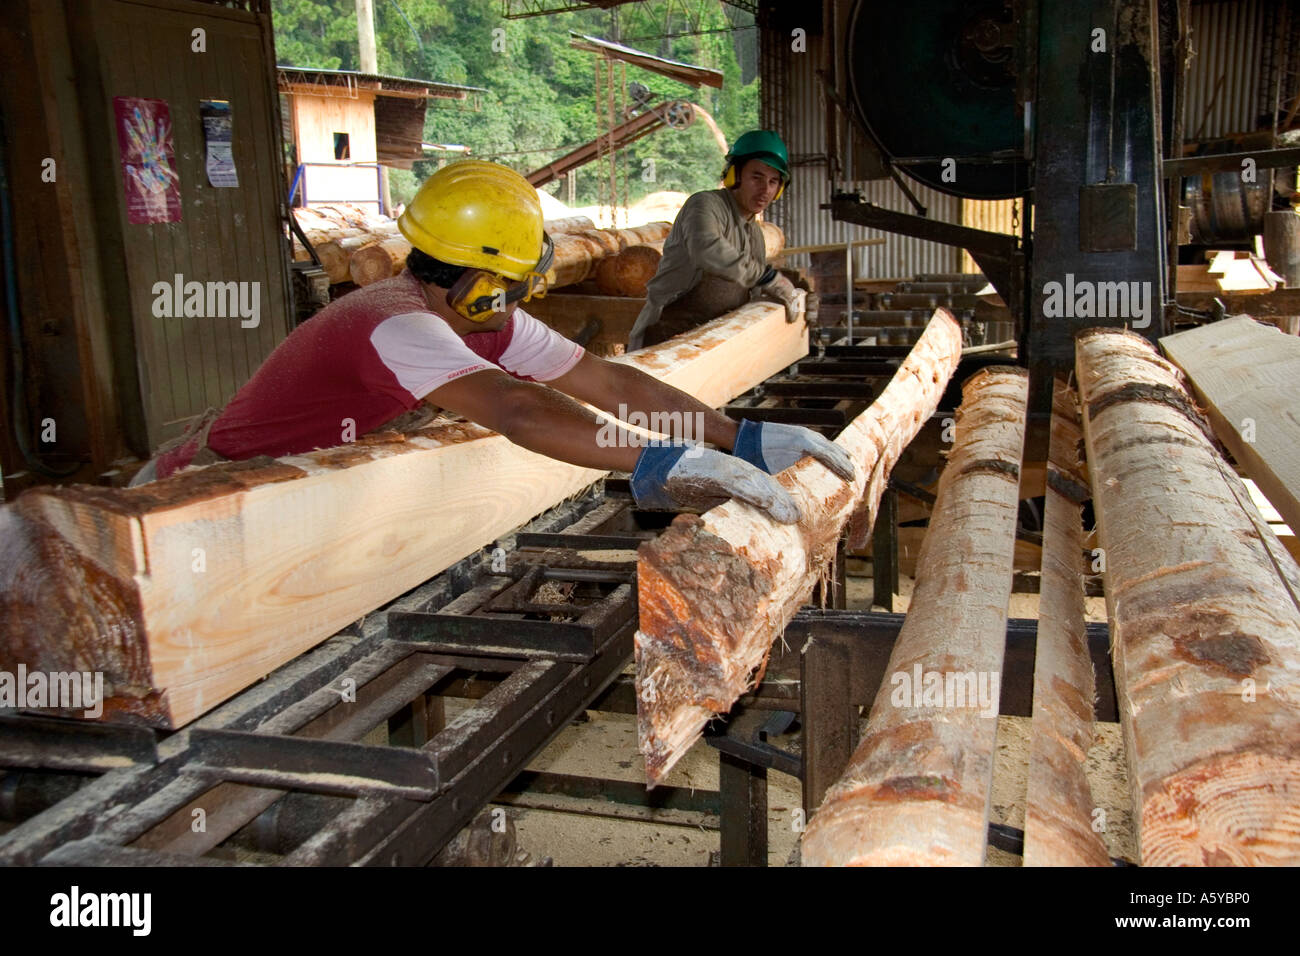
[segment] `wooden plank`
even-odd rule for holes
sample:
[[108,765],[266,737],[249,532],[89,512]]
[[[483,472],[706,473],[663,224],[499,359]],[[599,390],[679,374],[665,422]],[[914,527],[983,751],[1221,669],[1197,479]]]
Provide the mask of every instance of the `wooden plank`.
[[859,239],[849,242],[829,243],[787,247],[775,256],[769,252],[769,259],[776,258],[780,256],[792,256],[802,254],[809,254],[833,251],[843,251],[850,245],[855,248],[885,244],[886,238],[872,238],[870,239]]
[[1204,264],[1177,265],[1177,288],[1179,292],[1199,292],[1216,294],[1222,291],[1217,277],[1209,272],[1209,267]]
[[1189,377],[1199,404],[1205,409],[1216,435],[1259,486],[1294,532],[1300,529],[1300,409],[1300,339],[1243,316],[1236,316],[1160,339],[1161,348]]
[[[328,636],[590,484],[603,474],[534,454],[475,424],[438,425],[409,436],[379,436],[347,446],[279,460],[219,465],[134,489],[66,488],[33,490],[0,512],[0,546],[17,560],[0,567],[0,669],[97,670],[105,673],[105,716],[141,718],[162,726],[182,725]],[[621,359],[718,407],[807,353],[807,333],[786,321],[780,305],[756,302],[671,341]]]
[[985,855],[994,755],[1018,505],[1019,465],[1023,448],[1029,376],[1023,369],[994,366],[980,371],[965,382],[954,448],[943,473],[912,602],[869,717],[864,737],[846,770],[813,817],[800,845],[803,865],[982,865]]
[[1178,304],[1185,307],[1207,312],[1214,306],[1216,298],[1221,301],[1229,315],[1246,314],[1262,319],[1300,315],[1300,289],[1277,289],[1272,292],[1260,293],[1235,293],[1227,294],[1208,292],[1185,291],[1180,286],[1176,295]]
[[1264,522],[1239,478],[1217,452],[1176,368],[1140,336],[1117,330],[1089,330],[1076,339],[1076,366],[1100,543],[1105,556],[1105,588],[1113,645],[1113,660],[1143,865],[1294,865],[1300,862],[1300,661],[1300,570]]
[[1093,723],[1096,683],[1086,639],[1083,577],[1085,568],[1082,504],[1090,494],[1080,458],[1082,435],[1075,391],[1060,381],[1055,381],[1049,447],[1049,474],[1044,511],[1044,541],[1034,679],[1030,759],[1024,831],[1024,866],[1109,866],[1106,846],[1094,826],[1094,802],[1085,771],[1086,756],[1094,738]]
[[848,484],[813,459],[804,459],[778,477],[801,508],[802,520],[794,525],[779,525],[750,507],[731,501],[700,516],[680,516],[664,534],[638,551],[640,629],[636,635],[639,743],[646,760],[648,782],[653,787],[689,747],[715,713],[726,712],[749,686],[756,668],[761,673],[773,642],[826,573],[843,527],[862,500],[872,520],[897,457],[932,414],[960,358],[960,326],[947,310],[937,310],[922,338],[874,404],[841,432],[836,441],[856,463],[857,476]]

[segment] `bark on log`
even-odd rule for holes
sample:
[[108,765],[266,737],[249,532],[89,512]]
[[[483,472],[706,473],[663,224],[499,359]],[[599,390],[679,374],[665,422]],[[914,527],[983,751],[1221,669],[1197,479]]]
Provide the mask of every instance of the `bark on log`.
[[625,240],[616,234],[616,230],[602,230],[598,229],[576,234],[582,236],[594,245],[593,258],[597,260],[616,255],[627,247]]
[[1260,515],[1241,481],[1212,444],[1209,428],[1191,401],[1182,375],[1139,335],[1115,330],[1086,330],[1076,337],[1076,364],[1100,543],[1105,556],[1105,590],[1112,631],[1113,661],[1142,865],[1300,864],[1300,570]]
[[751,507],[731,502],[698,516],[679,516],[661,537],[639,548],[638,571],[640,626],[636,639],[639,738],[650,787],[660,782],[716,713],[727,712],[764,665],[771,646],[826,571],[845,521],[860,498],[871,499],[873,514],[898,456],[933,412],[960,358],[961,328],[949,312],[938,309],[922,337],[876,402],[842,431],[835,441],[850,454],[857,468],[856,480],[847,484],[811,458],[802,461],[778,476],[800,507],[804,518],[795,526],[778,525]]
[[1090,494],[1080,454],[1082,439],[1075,391],[1058,380],[1054,386],[1044,518],[1043,552],[1034,680],[1030,762],[1024,833],[1024,866],[1109,866],[1109,859],[1104,842],[1093,826],[1094,802],[1085,771],[1086,756],[1093,742],[1095,678],[1086,640],[1083,578],[1085,567],[1082,504]]
[[663,240],[650,244],[630,246],[618,255],[602,259],[596,266],[594,279],[601,294],[618,296],[645,297],[647,284],[657,271],[662,256]]
[[[131,490],[73,486],[28,490],[0,514],[0,671],[101,671],[105,682],[105,716],[174,727],[186,723],[348,624],[495,540],[599,478],[602,474],[537,455],[473,424],[432,426],[407,439],[395,432],[304,455],[211,466]],[[620,359],[718,406],[807,354],[807,333],[787,323],[781,306],[755,302],[688,335]]]
[[406,258],[411,250],[411,244],[403,237],[397,236],[364,246],[354,252],[349,259],[348,270],[353,282],[360,286],[364,286],[393,277],[404,268]]
[[1028,378],[1022,369],[989,367],[964,382],[953,451],[944,470],[923,549],[911,605],[871,711],[864,738],[841,779],[828,792],[801,841],[803,865],[980,865],[984,862],[1000,687],[1018,505],[1018,472],[1023,444]]

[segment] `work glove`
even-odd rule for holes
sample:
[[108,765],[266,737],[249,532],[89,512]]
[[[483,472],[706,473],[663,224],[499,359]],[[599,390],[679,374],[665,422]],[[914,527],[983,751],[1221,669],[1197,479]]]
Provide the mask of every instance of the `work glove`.
[[775,521],[786,524],[796,523],[801,516],[798,507],[785,489],[772,478],[747,462],[714,450],[684,445],[649,445],[641,452],[631,477],[630,485],[637,507],[645,509],[704,511],[733,497],[765,512]]
[[800,426],[748,420],[741,420],[733,450],[733,456],[743,459],[770,474],[777,474],[809,455],[816,459],[843,480],[852,481],[856,472],[852,460],[842,448],[816,432]]
[[759,292],[763,297],[782,303],[785,307],[787,322],[794,323],[799,317],[799,312],[797,300],[797,291],[792,282],[781,273],[769,268],[769,272],[773,273],[772,277],[758,286]]

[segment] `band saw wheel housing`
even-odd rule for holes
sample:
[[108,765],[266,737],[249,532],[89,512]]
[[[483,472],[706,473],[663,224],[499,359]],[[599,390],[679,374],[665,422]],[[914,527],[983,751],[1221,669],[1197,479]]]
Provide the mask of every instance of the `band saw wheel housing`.
[[[1019,156],[1023,143],[1022,121],[1016,109],[1016,5],[1010,0],[916,0],[904,7],[860,0],[850,16],[848,75],[856,111],[890,156],[898,161],[937,156],[935,163],[899,164],[898,168],[921,183],[942,192],[970,199],[1007,199],[1023,194],[1029,187],[1028,164]],[[944,182],[941,158],[955,158],[955,181]]]

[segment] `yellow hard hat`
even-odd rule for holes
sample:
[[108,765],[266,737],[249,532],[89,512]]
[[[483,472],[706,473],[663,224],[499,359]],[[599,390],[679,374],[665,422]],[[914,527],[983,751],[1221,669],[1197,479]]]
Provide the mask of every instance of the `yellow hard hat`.
[[398,229],[416,248],[441,262],[485,270],[520,281],[537,266],[543,251],[543,213],[536,189],[520,174],[504,166],[485,161],[465,160],[443,167],[425,181],[398,220]]

